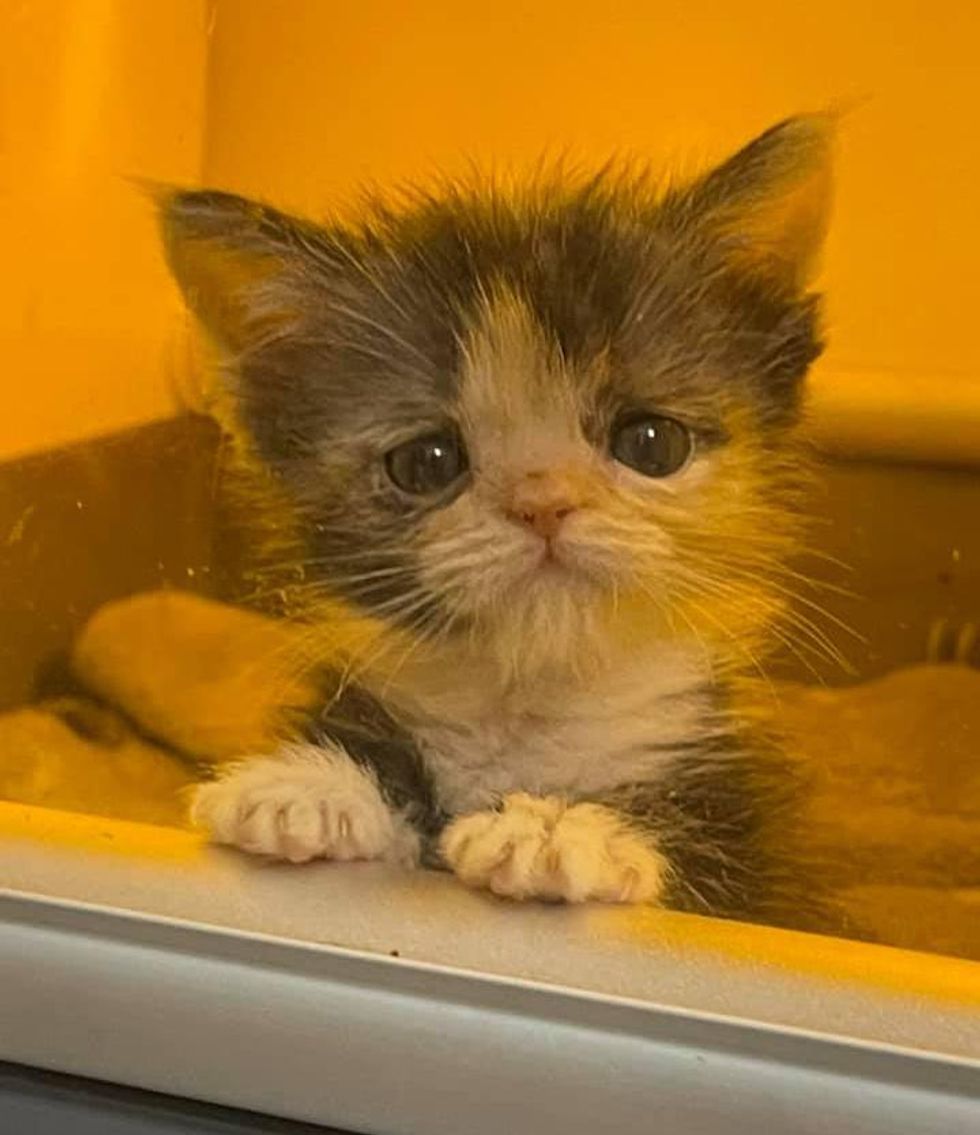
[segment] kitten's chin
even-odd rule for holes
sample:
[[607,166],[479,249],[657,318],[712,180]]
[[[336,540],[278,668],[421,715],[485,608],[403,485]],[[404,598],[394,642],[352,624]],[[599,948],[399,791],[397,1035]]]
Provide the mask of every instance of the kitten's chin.
[[602,669],[614,645],[615,634],[610,622],[611,594],[607,579],[600,579],[567,556],[540,555],[492,599],[488,591],[481,598],[486,604],[478,621],[484,634],[477,636],[499,661],[502,673],[509,682],[533,681],[545,676],[586,675]]

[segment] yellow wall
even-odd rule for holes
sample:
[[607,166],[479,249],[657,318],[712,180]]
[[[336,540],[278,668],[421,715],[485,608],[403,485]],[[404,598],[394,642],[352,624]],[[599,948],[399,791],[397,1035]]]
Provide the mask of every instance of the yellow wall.
[[0,273],[0,457],[59,444],[85,435],[105,432],[173,412],[173,385],[181,370],[176,301],[158,253],[150,208],[126,178],[134,175],[165,180],[195,181],[200,171],[206,70],[206,0],[0,0],[0,242],[3,269]]
[[2,106],[15,129],[0,175],[0,207],[14,206],[0,230],[25,273],[0,319],[15,343],[4,359],[21,392],[0,436],[0,450],[44,444],[162,412],[170,403],[177,304],[165,285],[144,206],[117,177],[130,172],[173,180],[195,180],[202,150],[204,180],[308,211],[343,200],[364,180],[390,181],[478,161],[521,166],[551,147],[595,159],[623,149],[660,161],[683,154],[691,164],[722,154],[784,114],[853,98],[868,100],[848,118],[842,143],[839,205],[826,263],[833,345],[817,385],[839,399],[860,385],[863,399],[908,377],[910,392],[954,390],[958,413],[972,419],[980,449],[980,339],[973,327],[980,296],[976,266],[980,261],[980,133],[972,121],[980,99],[980,5],[899,0],[871,5],[780,0],[610,0],[497,0],[490,6],[452,0],[167,0],[34,0],[4,8],[15,29]]
[[533,161],[544,147],[570,147],[588,159],[625,148],[660,161],[678,153],[704,158],[721,154],[785,114],[851,98],[869,99],[847,122],[842,144],[839,203],[828,259],[834,339],[828,365],[835,369],[980,376],[980,338],[973,328],[980,302],[980,132],[973,121],[980,102],[980,5],[899,0],[877,3],[733,0],[497,0],[491,5],[465,5],[453,0],[360,0],[355,5],[296,0],[280,6],[257,0],[220,0],[213,63],[206,175],[214,182],[311,210],[348,194],[359,180],[424,175],[432,166],[460,168],[466,156],[517,164]]

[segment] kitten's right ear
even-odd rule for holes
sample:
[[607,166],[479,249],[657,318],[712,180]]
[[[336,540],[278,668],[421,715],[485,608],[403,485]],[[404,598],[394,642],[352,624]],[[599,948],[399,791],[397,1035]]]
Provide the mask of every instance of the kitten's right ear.
[[309,256],[314,227],[262,204],[225,192],[154,189],[168,264],[188,303],[222,351],[236,357],[287,329],[299,320],[302,308],[304,262]]

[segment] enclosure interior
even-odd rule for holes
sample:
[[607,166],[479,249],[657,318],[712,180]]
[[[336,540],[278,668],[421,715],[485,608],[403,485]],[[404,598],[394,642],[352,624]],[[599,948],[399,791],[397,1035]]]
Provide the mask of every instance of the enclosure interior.
[[[491,13],[434,2],[409,8],[384,0],[347,7],[296,0],[284,16],[258,0],[193,0],[139,7],[119,0],[98,6],[98,19],[72,3],[19,7],[0,16],[13,43],[2,78],[8,133],[0,226],[12,271],[2,279],[5,413],[0,424],[0,708],[9,716],[76,696],[64,661],[90,617],[110,600],[163,588],[241,602],[243,539],[220,505],[220,433],[205,411],[203,353],[163,265],[148,200],[134,180],[224,187],[314,215],[351,201],[359,186],[465,171],[471,161],[519,171],[564,148],[585,164],[625,150],[652,162],[697,169],[791,111],[854,101],[841,127],[837,210],[823,269],[830,347],[812,375],[809,434],[823,464],[812,501],[816,555],[800,568],[823,586],[803,591],[804,612],[820,628],[771,665],[772,680],[830,732],[878,712],[906,740],[899,799],[888,798],[887,761],[873,776],[876,840],[842,886],[855,910],[871,911],[883,943],[980,959],[980,863],[976,851],[978,772],[964,756],[980,742],[977,700],[964,694],[980,661],[980,341],[974,331],[980,220],[972,204],[980,171],[980,145],[945,108],[970,105],[980,94],[973,56],[980,16],[966,4],[932,19],[916,5],[893,4],[887,24],[843,4],[805,10],[756,0],[685,7],[624,1],[610,15],[562,3],[499,3]],[[7,828],[43,841],[69,838],[72,809],[92,813],[111,842],[116,819],[181,829],[178,789],[194,772],[162,744],[164,807],[117,805],[108,771],[93,777],[83,760],[27,768],[14,728],[0,735],[0,797],[20,806],[0,810]],[[880,698],[832,699],[925,664],[931,668],[918,714],[915,684],[886,686]],[[860,833],[870,796],[845,792],[842,832]],[[79,754],[101,726],[60,707],[58,721],[80,738]],[[119,855],[150,855],[154,837],[120,826]],[[50,812],[25,828],[24,816],[35,807]]]

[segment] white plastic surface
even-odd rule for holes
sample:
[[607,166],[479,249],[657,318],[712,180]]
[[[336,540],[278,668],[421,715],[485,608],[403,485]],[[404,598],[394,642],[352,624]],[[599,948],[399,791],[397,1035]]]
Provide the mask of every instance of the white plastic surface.
[[[647,1131],[700,1135],[758,1130],[796,1135],[947,1135],[980,1129],[980,1014],[965,1001],[885,987],[873,971],[908,961],[900,952],[864,946],[869,981],[818,976],[778,962],[780,942],[799,948],[800,936],[771,932],[777,948],[754,960],[649,938],[640,941],[612,932],[616,916],[533,906],[518,908],[466,893],[442,875],[406,876],[377,867],[277,869],[211,850],[185,862],[135,859],[5,838],[0,844],[0,877],[9,889],[0,903],[0,1058],[351,1129],[399,1135],[528,1135]],[[980,967],[951,961],[951,975],[972,979]]]

